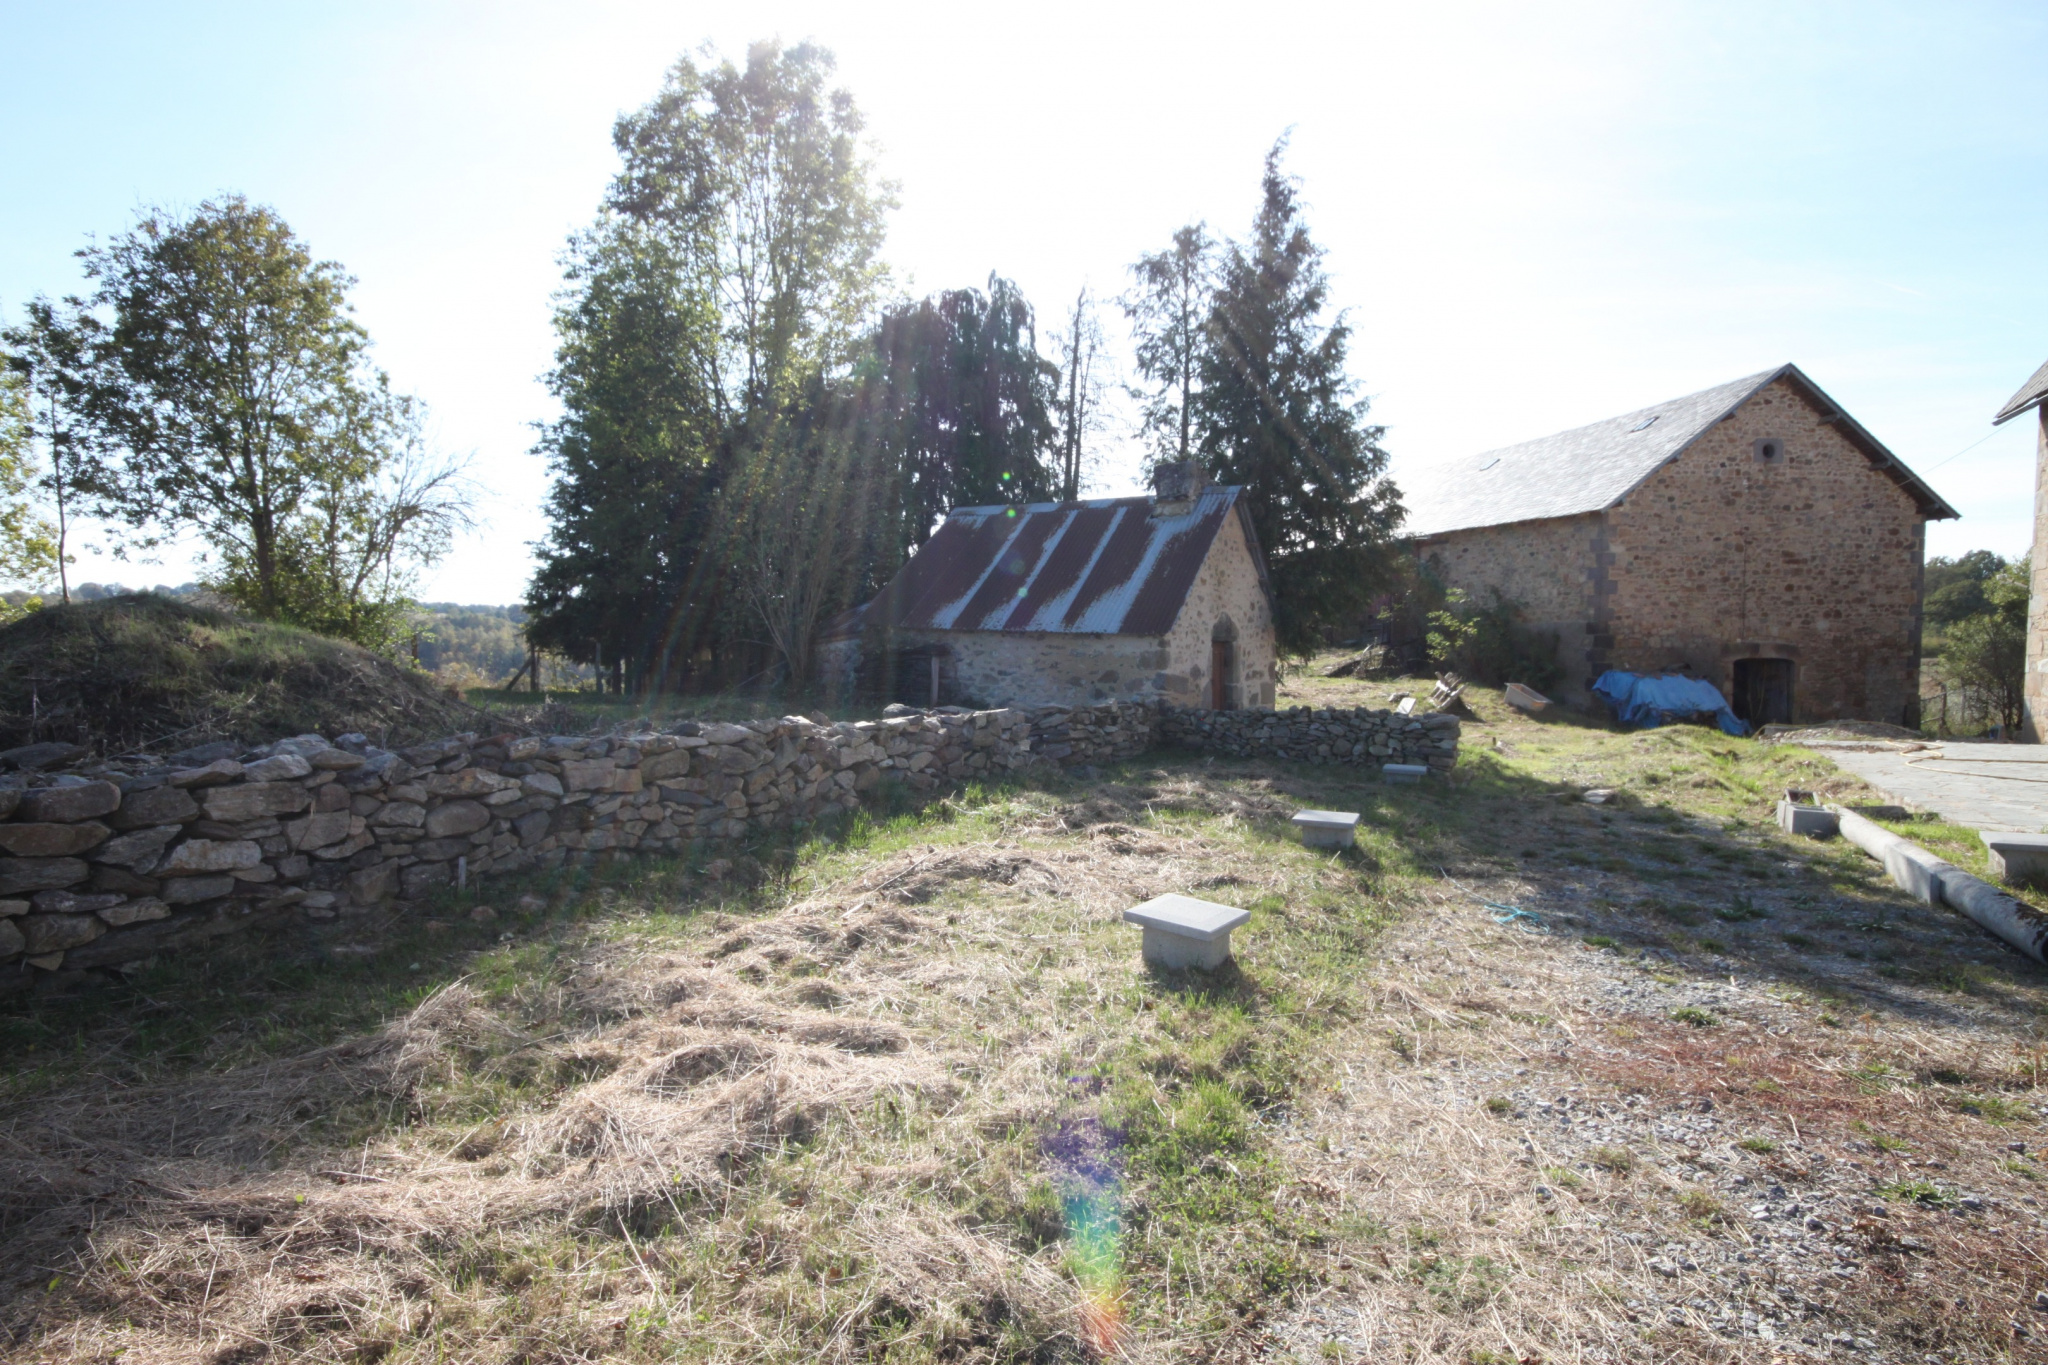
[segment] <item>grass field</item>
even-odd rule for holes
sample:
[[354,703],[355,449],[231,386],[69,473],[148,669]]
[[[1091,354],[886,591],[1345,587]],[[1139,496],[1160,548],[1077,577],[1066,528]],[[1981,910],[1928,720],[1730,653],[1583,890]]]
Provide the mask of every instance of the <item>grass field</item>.
[[[757,845],[488,889],[400,927],[345,922],[313,950],[254,943],[243,957],[161,964],[94,999],[32,1001],[0,1021],[0,1323],[7,1359],[161,1361],[1387,1360],[1461,1362],[2025,1358],[2045,1338],[2041,1068],[2048,1062],[2048,976],[1957,918],[1900,897],[1853,848],[1784,838],[1768,815],[1785,785],[1868,796],[1821,756],[1688,728],[1623,735],[1571,718],[1529,720],[1482,693],[1453,779],[1389,789],[1352,770],[1156,754],[1083,781],[1057,775],[876,809]],[[1144,972],[1122,907],[1172,889],[1249,907],[1236,965],[1212,977]],[[1304,804],[1362,811],[1360,847],[1334,856],[1294,844],[1285,817]],[[1396,684],[1296,678],[1282,703],[1378,704]],[[1900,826],[1947,849],[1951,831]]]

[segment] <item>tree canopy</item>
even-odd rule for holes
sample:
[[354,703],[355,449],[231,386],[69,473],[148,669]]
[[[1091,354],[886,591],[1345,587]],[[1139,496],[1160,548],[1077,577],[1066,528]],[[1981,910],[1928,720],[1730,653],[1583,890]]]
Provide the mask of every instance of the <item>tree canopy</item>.
[[894,189],[875,177],[852,98],[829,87],[833,59],[821,48],[757,43],[742,66],[686,59],[673,67],[655,100],[619,121],[614,139],[622,164],[592,226],[571,241],[551,385],[564,411],[540,442],[554,469],[550,533],[527,598],[535,641],[580,661],[615,665],[634,688],[734,684],[771,668],[802,679],[821,622],[879,585],[952,505],[1049,494],[1057,369],[1039,355],[1033,310],[1009,281],[886,305],[879,248]]
[[131,231],[79,253],[94,288],[88,299],[32,305],[27,323],[5,335],[12,368],[35,377],[70,416],[62,426],[73,455],[57,486],[81,495],[88,510],[126,529],[126,547],[146,551],[179,536],[197,536],[213,559],[210,586],[254,614],[383,647],[401,630],[410,571],[438,556],[467,513],[455,468],[427,457],[416,402],[395,394],[367,359],[368,338],[348,309],[350,279],[337,263],[317,261],[274,210],[231,196],[203,203],[187,216],[147,210]]
[[1301,653],[1314,647],[1324,626],[1357,619],[1369,605],[1381,575],[1386,544],[1401,515],[1397,492],[1385,476],[1387,457],[1379,443],[1384,430],[1367,422],[1369,406],[1346,371],[1351,330],[1343,316],[1328,317],[1328,280],[1301,214],[1296,182],[1281,170],[1284,141],[1273,146],[1265,161],[1262,201],[1247,240],[1225,244],[1217,264],[1215,286],[1187,400],[1197,459],[1220,482],[1242,485],[1273,583],[1279,644]]

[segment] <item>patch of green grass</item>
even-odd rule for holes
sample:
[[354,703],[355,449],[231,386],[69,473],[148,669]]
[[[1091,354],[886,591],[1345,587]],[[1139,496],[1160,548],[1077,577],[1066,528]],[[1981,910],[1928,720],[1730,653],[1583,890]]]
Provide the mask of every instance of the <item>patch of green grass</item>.
[[1614,1175],[1626,1175],[1632,1172],[1636,1165],[1635,1155],[1625,1147],[1604,1145],[1592,1148],[1588,1153],[1588,1160],[1594,1165]]
[[1852,1129],[1863,1136],[1880,1150],[1889,1153],[1903,1153],[1912,1151],[1910,1144],[1905,1141],[1872,1128],[1866,1122],[1859,1120],[1851,1124]]
[[1773,1140],[1762,1137],[1749,1137],[1739,1141],[1736,1145],[1742,1149],[1757,1154],[1766,1154],[1778,1150],[1778,1144]]
[[1696,1028],[1708,1028],[1717,1027],[1721,1021],[1709,1011],[1697,1007],[1685,1006],[1671,1011],[1669,1017],[1674,1021],[1683,1023]]
[[1620,941],[1611,936],[1600,934],[1586,935],[1583,940],[1588,946],[1597,949],[1620,948]]
[[1488,1112],[1496,1116],[1504,1116],[1512,1114],[1514,1107],[1512,1101],[1503,1096],[1494,1096],[1487,1099],[1484,1106]]
[[1568,1189],[1579,1189],[1584,1183],[1583,1179],[1575,1172],[1566,1167],[1551,1165],[1542,1168],[1542,1173],[1555,1185]]
[[1924,1178],[1910,1181],[1902,1181],[1881,1186],[1874,1192],[1888,1198],[1919,1203],[1930,1207],[1943,1208],[1951,1206],[1955,1201],[1953,1195]]
[[1678,1202],[1687,1217],[1705,1223],[1724,1221],[1726,1215],[1723,1203],[1709,1192],[1697,1186],[1689,1186],[1679,1193]]

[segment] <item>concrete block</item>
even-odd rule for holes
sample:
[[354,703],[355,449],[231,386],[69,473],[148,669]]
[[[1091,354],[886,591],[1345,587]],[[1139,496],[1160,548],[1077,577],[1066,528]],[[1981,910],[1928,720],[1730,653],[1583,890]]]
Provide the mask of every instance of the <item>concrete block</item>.
[[2034,834],[1997,831],[1981,831],[1979,837],[1987,847],[1989,869],[1998,880],[2009,885],[2037,881],[2048,881],[2048,834]]
[[1776,808],[1777,821],[1784,832],[1815,838],[1833,838],[1839,831],[1839,818],[1836,813],[1820,806],[1799,804],[1782,798]]
[[1383,780],[1389,784],[1411,784],[1420,782],[1427,774],[1429,770],[1426,764],[1387,763],[1382,765]]
[[1201,969],[1211,971],[1230,959],[1230,932],[1250,919],[1248,911],[1169,892],[1125,911],[1124,919],[1143,927],[1142,954],[1147,964],[1170,970]]
[[1340,848],[1353,846],[1355,839],[1355,831],[1360,818],[1359,813],[1319,810],[1304,810],[1293,815],[1291,823],[1297,828],[1304,846],[1323,848]]

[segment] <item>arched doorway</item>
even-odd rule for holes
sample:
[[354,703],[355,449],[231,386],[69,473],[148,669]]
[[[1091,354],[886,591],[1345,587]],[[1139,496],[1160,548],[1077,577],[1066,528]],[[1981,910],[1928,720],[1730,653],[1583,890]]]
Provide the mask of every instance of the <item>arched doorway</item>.
[[1218,619],[1212,630],[1211,691],[1210,708],[1220,710],[1237,709],[1239,693],[1235,647],[1238,629],[1227,615]]

